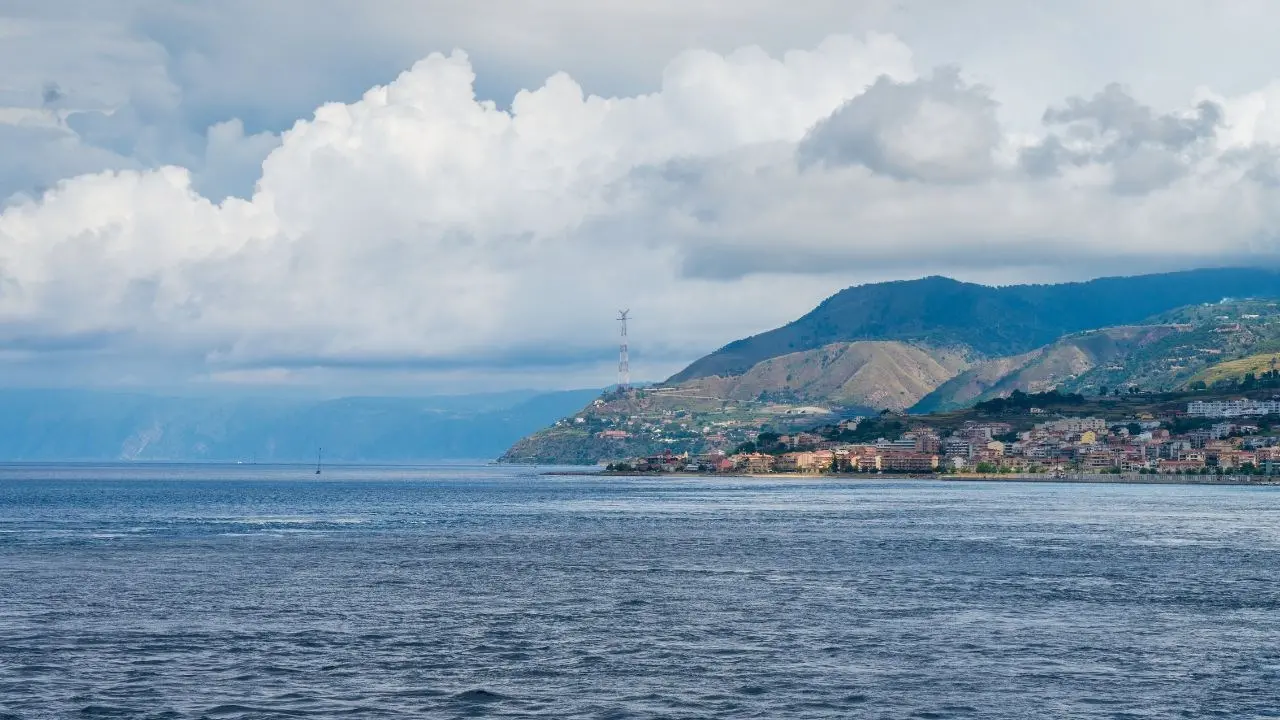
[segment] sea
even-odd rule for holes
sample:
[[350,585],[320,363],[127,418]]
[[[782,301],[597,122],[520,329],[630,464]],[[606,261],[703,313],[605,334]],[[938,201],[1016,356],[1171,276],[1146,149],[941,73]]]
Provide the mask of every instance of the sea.
[[370,468],[238,465],[0,465],[0,718],[1125,718],[1280,718],[1280,487],[963,482],[881,479],[632,478],[546,475],[537,470],[488,466]]

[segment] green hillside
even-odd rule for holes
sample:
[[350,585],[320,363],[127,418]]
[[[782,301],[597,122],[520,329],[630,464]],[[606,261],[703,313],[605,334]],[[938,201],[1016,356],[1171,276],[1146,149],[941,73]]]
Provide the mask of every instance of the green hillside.
[[1188,382],[1191,387],[1201,384],[1211,387],[1224,383],[1237,383],[1244,380],[1250,375],[1263,378],[1266,374],[1280,371],[1280,353],[1268,352],[1249,356],[1241,359],[1222,362],[1210,366],[1192,376]]
[[1126,326],[1076,334],[1033,352],[1009,358],[999,358],[981,364],[936,389],[911,409],[917,413],[941,411],[965,407],[989,398],[1005,396],[1016,390],[1028,393],[1038,393],[1060,388],[1073,387],[1081,377],[1100,367],[1112,367],[1142,347],[1158,341],[1175,330],[1167,326]]
[[[1155,316],[1147,324],[1104,329],[1070,335],[1046,347],[1015,358],[1000,358],[979,364],[940,386],[912,408],[912,412],[923,413],[964,407],[986,399],[1005,396],[1015,390],[1031,393],[1053,389],[1088,394],[1128,387],[1159,391],[1177,390],[1198,381],[1211,385],[1221,379],[1236,379],[1248,372],[1270,371],[1269,361],[1280,348],[1280,309],[1274,301],[1246,300],[1185,307]],[[1251,363],[1238,358],[1259,357]],[[1215,373],[1208,370],[1213,367],[1223,368]]]
[[987,358],[1023,354],[1052,343],[1067,334],[1105,327],[1139,323],[1152,316],[1189,305],[1219,301],[1225,297],[1280,297],[1280,273],[1267,269],[1204,269],[1146,276],[1104,278],[1080,283],[991,287],[938,277],[856,286],[837,293],[804,316],[780,328],[733,342],[698,360],[667,381],[674,384],[701,377],[742,375],[766,359],[818,348],[834,343],[862,340],[894,340],[936,347],[966,347]]

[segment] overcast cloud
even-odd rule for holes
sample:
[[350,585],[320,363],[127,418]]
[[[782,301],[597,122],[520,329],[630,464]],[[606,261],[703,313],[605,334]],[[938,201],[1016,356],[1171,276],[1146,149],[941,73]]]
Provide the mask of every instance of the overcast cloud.
[[[765,2],[568,3],[518,3],[404,2],[39,2],[0,0],[0,362],[13,382],[166,385],[318,383],[371,391],[608,383],[614,309],[632,307],[636,375],[656,379],[725,342],[793,319],[835,289],[858,282],[939,273],[996,283],[1280,260],[1279,85],[1266,34],[1280,28],[1280,12],[1261,2],[1199,3],[1073,3],[1070,12],[998,0],[943,3],[811,2],[807,13]],[[1257,39],[1252,56],[1235,46]]]

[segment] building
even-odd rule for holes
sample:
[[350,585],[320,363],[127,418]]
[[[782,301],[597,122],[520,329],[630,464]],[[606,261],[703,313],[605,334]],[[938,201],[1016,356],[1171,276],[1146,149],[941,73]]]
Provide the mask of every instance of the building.
[[686,468],[689,464],[689,457],[687,453],[677,454],[667,452],[663,454],[646,457],[638,461],[636,465],[636,470],[654,472],[676,472]]
[[1190,472],[1198,472],[1204,469],[1205,466],[1203,462],[1187,460],[1159,460],[1156,467],[1158,473],[1163,474],[1176,474]]
[[1218,452],[1212,456],[1213,464],[1217,467],[1230,470],[1236,470],[1245,465],[1256,465],[1257,458],[1255,454],[1237,450],[1224,450]]
[[1233,400],[1218,400],[1204,401],[1198,400],[1188,403],[1187,414],[1196,417],[1205,417],[1222,418],[1280,414],[1280,400],[1258,400],[1237,399]]
[[733,460],[727,457],[722,457],[711,464],[710,468],[712,472],[721,473],[731,473],[737,469]]
[[941,443],[940,439],[936,434],[929,432],[923,432],[915,434],[915,442],[914,451],[926,454],[938,454],[941,450]]
[[1098,471],[1115,467],[1118,465],[1116,458],[1107,452],[1088,452],[1081,455],[1080,460],[1081,468],[1087,471]]
[[834,450],[826,449],[812,451],[814,467],[814,472],[824,472],[833,470],[835,466],[836,454]]
[[774,460],[773,467],[774,472],[818,472],[819,469],[813,452],[801,451],[803,452],[791,452],[780,455]]
[[969,458],[973,457],[974,453],[974,446],[972,442],[963,438],[953,436],[947,439],[943,444],[943,452],[949,456]]
[[881,457],[881,470],[892,472],[936,472],[939,466],[939,456],[932,454],[909,452],[888,452]]
[[736,469],[752,474],[764,474],[773,471],[774,457],[770,455],[759,453],[748,453],[735,456],[736,463],[735,465]]
[[1084,418],[1069,417],[1043,423],[1036,426],[1036,430],[1043,430],[1052,434],[1073,435],[1091,431],[1096,433],[1107,431],[1107,424],[1104,419],[1092,417]]

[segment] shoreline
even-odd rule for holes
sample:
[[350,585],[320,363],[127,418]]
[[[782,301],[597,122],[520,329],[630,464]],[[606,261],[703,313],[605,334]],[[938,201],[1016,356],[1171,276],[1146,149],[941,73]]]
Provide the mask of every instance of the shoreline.
[[862,480],[873,481],[896,480],[930,480],[942,482],[1020,482],[1076,484],[1189,485],[1280,487],[1280,476],[1257,476],[1258,479],[1250,479],[1246,476],[1204,476],[1077,474],[1057,477],[1044,474],[963,474],[947,475],[925,474],[817,473],[769,473],[765,474],[670,472],[640,473],[612,472],[600,470],[557,470],[540,472],[541,476],[586,477],[662,478],[723,478],[797,480]]

